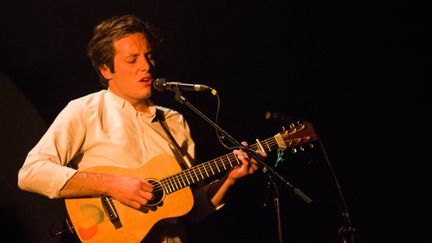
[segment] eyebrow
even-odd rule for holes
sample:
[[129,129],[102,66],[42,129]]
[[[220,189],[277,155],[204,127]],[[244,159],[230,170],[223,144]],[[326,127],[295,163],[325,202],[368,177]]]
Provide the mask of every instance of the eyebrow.
[[[132,58],[134,58],[140,55],[140,53],[134,53],[130,54],[126,55],[125,59],[126,58],[134,57]],[[146,56],[153,53],[153,50],[149,50],[149,51],[143,54]]]
[[126,55],[125,59],[126,58],[134,57],[132,58],[134,58],[140,55],[139,53],[135,53],[131,54]]

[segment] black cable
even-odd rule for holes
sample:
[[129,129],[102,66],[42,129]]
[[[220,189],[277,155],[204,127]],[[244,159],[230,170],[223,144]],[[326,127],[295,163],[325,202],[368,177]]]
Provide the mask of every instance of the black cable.
[[[355,228],[353,227],[351,218],[344,195],[343,195],[339,180],[338,179],[331,163],[328,156],[322,141],[319,138],[318,140],[326,162],[329,169],[334,179],[339,197],[342,204],[342,216],[345,221],[346,225],[341,226],[339,230],[339,234],[344,234],[348,232],[350,236],[351,243],[355,243],[354,240],[354,234]],[[344,242],[346,242],[345,239]]]

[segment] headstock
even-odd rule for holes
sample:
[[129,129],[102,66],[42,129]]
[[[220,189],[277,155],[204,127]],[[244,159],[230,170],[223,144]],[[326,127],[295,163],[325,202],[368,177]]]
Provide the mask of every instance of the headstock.
[[281,132],[279,134],[275,135],[275,139],[277,143],[279,149],[283,150],[287,148],[291,148],[293,153],[297,153],[297,149],[304,151],[306,146],[313,148],[312,142],[317,141],[319,138],[314,128],[311,123],[307,121],[302,122],[290,123],[288,129],[283,127]]

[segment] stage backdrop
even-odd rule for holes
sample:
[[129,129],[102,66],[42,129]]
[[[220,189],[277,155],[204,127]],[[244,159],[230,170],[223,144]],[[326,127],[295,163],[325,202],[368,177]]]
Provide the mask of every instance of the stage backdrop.
[[1,234],[4,239],[9,239],[14,242],[59,242],[59,238],[50,236],[51,226],[53,230],[62,226],[64,217],[63,202],[60,200],[50,200],[38,195],[22,191],[18,188],[17,181],[17,174],[28,152],[41,136],[46,129],[46,125],[38,113],[29,101],[13,83],[0,72],[0,144],[2,157],[0,160],[0,178],[1,182],[0,193],[2,200],[0,200],[0,216],[2,221]]

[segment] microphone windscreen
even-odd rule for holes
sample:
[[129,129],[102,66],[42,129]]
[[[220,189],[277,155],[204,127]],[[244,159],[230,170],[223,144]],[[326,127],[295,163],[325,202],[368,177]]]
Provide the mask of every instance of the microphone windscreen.
[[153,87],[156,91],[161,92],[165,91],[167,89],[166,86],[166,79],[164,78],[156,78],[153,82]]

